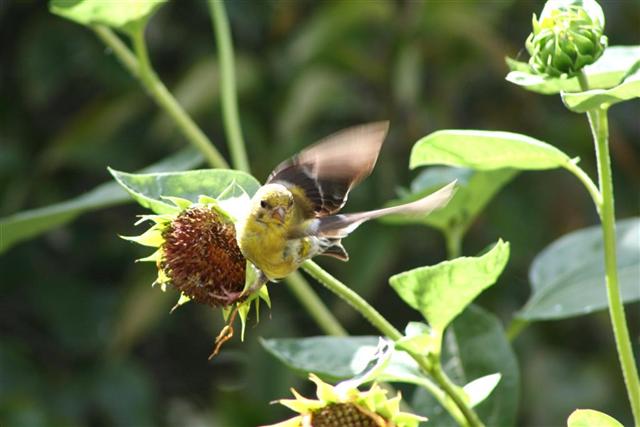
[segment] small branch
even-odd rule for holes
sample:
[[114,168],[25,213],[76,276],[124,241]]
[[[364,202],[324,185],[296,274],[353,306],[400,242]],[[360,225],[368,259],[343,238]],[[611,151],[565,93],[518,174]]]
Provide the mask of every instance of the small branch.
[[228,164],[212,143],[179,104],[152,70],[147,51],[142,28],[132,34],[132,38],[136,55],[131,52],[117,35],[108,28],[103,26],[94,26],[93,30],[102,41],[111,49],[128,71],[138,78],[153,99],[172,117],[187,140],[201,152],[212,167],[221,168],[228,168]]
[[233,48],[227,15],[222,0],[208,0],[210,13],[212,17],[218,51],[220,70],[220,83],[222,103],[222,110],[226,134],[234,168],[244,171],[249,173],[249,166],[239,118],[234,62]]

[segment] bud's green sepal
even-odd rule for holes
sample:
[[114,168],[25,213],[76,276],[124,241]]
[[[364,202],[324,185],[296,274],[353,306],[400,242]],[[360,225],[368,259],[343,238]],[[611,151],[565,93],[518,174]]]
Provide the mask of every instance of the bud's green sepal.
[[605,24],[604,15],[600,6],[595,0],[550,0],[545,5],[539,19],[534,14],[532,21],[533,31],[526,40],[526,48],[530,55],[529,65],[534,73],[551,77],[572,77],[580,72],[584,66],[594,63],[603,53],[607,45],[607,37],[603,35]]

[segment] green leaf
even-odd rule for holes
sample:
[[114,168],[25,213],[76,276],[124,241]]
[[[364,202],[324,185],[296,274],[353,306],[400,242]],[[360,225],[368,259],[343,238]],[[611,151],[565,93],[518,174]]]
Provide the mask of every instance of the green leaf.
[[422,217],[411,215],[392,215],[381,218],[382,222],[406,224],[411,223],[425,224],[443,231],[455,227],[465,230],[471,225],[477,216],[498,191],[512,179],[519,171],[512,169],[498,169],[490,171],[476,171],[465,168],[441,167],[433,167],[424,171],[412,182],[410,194],[389,203],[389,205],[395,205],[407,203],[424,197],[453,180],[457,180],[456,191],[453,197],[444,209],[440,209]]
[[338,381],[349,378],[357,374],[366,363],[358,365],[357,360],[364,361],[374,352],[378,342],[378,337],[372,336],[346,337],[339,337],[319,336],[319,337],[279,339],[261,339],[261,343],[265,349],[283,363],[295,371],[299,372],[306,376],[309,373],[314,373],[329,381]]
[[[606,295],[603,245],[600,226],[592,226],[568,234],[555,241],[536,256],[530,268],[529,277],[532,288],[532,296],[517,316],[530,321],[537,320],[558,319],[582,315],[606,308],[608,304]],[[616,226],[618,275],[623,301],[628,303],[640,299],[640,287],[637,282],[640,275],[640,217],[618,221]]]
[[[322,336],[318,337],[281,339],[262,339],[261,343],[266,350],[291,369],[305,376],[309,373],[314,373],[327,381],[334,382],[352,378],[361,372],[370,363],[377,351],[379,338],[374,336],[342,337]],[[366,379],[371,380],[417,384],[423,384],[429,381],[421,372],[415,361],[406,353],[402,351],[393,351],[390,360],[386,363],[382,372],[377,372],[375,378],[371,377]]]
[[474,407],[488,398],[498,384],[501,378],[501,373],[494,373],[476,379],[470,382],[463,387],[464,391],[469,398],[469,403],[470,407]]
[[336,390],[347,390],[357,388],[361,385],[370,382],[375,381],[385,369],[388,365],[393,352],[393,342],[387,339],[380,338],[375,353],[372,354],[367,364],[354,376],[336,385]]
[[260,186],[259,182],[250,175],[240,171],[221,169],[210,169],[190,171],[185,172],[144,174],[132,174],[109,169],[118,183],[128,191],[135,200],[143,206],[159,214],[175,212],[176,208],[166,197],[179,197],[195,203],[201,195],[216,198],[235,183],[250,195],[254,194]]
[[392,276],[389,280],[391,285],[407,304],[421,313],[435,331],[442,333],[449,323],[471,303],[476,296],[485,289],[494,284],[504,268],[509,257],[509,244],[500,240],[491,250],[482,256],[478,257],[462,257],[452,260],[442,262],[434,266],[422,267]]
[[[619,84],[625,76],[627,72],[640,58],[640,46],[610,46],[604,52],[601,58],[593,64],[587,66],[582,70],[586,73],[591,89],[607,89]],[[547,78],[531,73],[527,63],[507,58],[507,64],[512,71],[506,76],[506,80],[523,87],[528,90],[543,94],[556,94],[562,91],[569,92],[580,92],[581,88],[577,76],[569,79],[553,78]]]
[[[40,208],[20,212],[0,219],[0,253],[4,252],[17,243],[36,236],[56,227],[60,226],[74,219],[84,213],[128,202],[131,198],[114,182],[107,182],[82,195],[67,201]],[[142,170],[146,172],[157,172],[171,170],[183,170],[192,168],[202,163],[202,156],[193,149],[185,149],[157,163]]]
[[417,354],[424,355],[438,351],[439,351],[441,343],[440,337],[432,334],[431,329],[427,324],[420,322],[409,322],[405,330],[405,336],[400,339],[396,342],[396,348]]
[[88,26],[97,25],[105,25],[119,30],[130,31],[139,25],[143,25],[158,8],[166,2],[166,0],[121,0],[115,1],[93,0],[51,0],[49,4],[51,12],[80,24]]
[[[476,406],[477,413],[487,426],[510,426],[515,424],[520,389],[517,359],[506,337],[500,321],[493,315],[476,306],[472,305],[453,321],[445,336],[443,351],[443,366],[452,379],[458,384],[467,384],[466,388],[477,379],[485,383],[485,392],[489,390],[491,383],[497,376],[490,376],[499,373],[501,379],[489,396]],[[429,416],[432,426],[457,426],[455,422],[431,395],[422,389],[416,389],[411,404],[412,408],[421,415]],[[471,400],[482,397],[474,393],[470,396]]]
[[583,113],[596,108],[607,107],[620,102],[640,97],[640,68],[632,74],[626,77],[619,85],[609,89],[595,89],[576,93],[562,92],[561,96],[564,104],[570,110],[579,113]]
[[443,164],[451,166],[466,167],[478,170],[492,170],[506,168],[526,170],[537,170],[558,168],[567,165],[571,160],[567,155],[553,146],[525,135],[510,132],[471,130],[441,130],[424,137],[414,144],[410,159],[410,168],[426,165]]
[[612,417],[604,413],[590,409],[577,409],[569,417],[567,421],[567,427],[623,427],[623,425]]

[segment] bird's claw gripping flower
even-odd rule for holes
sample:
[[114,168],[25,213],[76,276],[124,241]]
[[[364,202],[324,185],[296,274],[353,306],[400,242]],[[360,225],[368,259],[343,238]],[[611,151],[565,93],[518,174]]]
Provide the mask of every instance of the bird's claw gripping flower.
[[301,414],[293,418],[269,427],[397,427],[417,427],[420,421],[426,421],[426,418],[409,413],[400,411],[401,394],[389,400],[386,396],[387,391],[375,384],[367,391],[359,391],[356,387],[348,388],[328,385],[312,373],[309,378],[317,385],[317,399],[309,399],[302,396],[292,389],[295,399],[284,399],[277,402]]
[[607,37],[603,35],[605,23],[604,15],[600,6],[595,0],[549,0],[545,5],[538,20],[534,13],[532,20],[533,31],[526,40],[526,48],[530,55],[529,65],[534,73],[551,77],[572,77],[579,73],[584,66],[594,63],[603,53],[607,45]]
[[[138,261],[150,261],[155,263],[158,269],[158,275],[154,285],[159,284],[164,292],[169,284],[180,292],[180,298],[172,310],[189,301],[193,301],[222,309],[226,324],[216,339],[216,346],[211,356],[216,355],[222,344],[233,336],[232,324],[237,314],[241,317],[243,337],[248,314],[253,303],[255,303],[257,312],[260,298],[270,304],[266,287],[259,288],[253,293],[244,292],[255,280],[254,268],[248,265],[237,244],[234,217],[226,208],[231,199],[217,200],[202,195],[196,203],[178,198],[167,198],[176,206],[175,213],[156,215],[144,215],[138,223],[144,221],[150,221],[154,224],[140,236],[124,238],[144,245],[158,248],[155,253]],[[245,192],[245,202],[249,202]]]

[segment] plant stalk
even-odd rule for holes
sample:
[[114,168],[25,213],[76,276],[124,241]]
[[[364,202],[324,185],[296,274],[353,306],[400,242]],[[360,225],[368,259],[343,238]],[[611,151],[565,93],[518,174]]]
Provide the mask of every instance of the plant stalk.
[[116,34],[104,26],[94,26],[93,30],[104,43],[109,46],[127,70],[137,77],[154,100],[171,116],[186,139],[200,151],[211,166],[217,168],[228,168],[227,162],[211,142],[184,110],[159,79],[151,67],[144,37],[144,27],[140,28],[131,34],[135,52],[135,56]]
[[462,253],[462,242],[465,230],[459,226],[453,226],[446,229],[444,233],[445,240],[447,253],[447,258],[450,260],[460,257]]
[[358,294],[327,272],[314,262],[309,260],[302,264],[303,269],[327,288],[338,296],[350,305],[364,317],[377,329],[383,334],[394,341],[401,339],[404,335],[399,331],[365,300]]
[[[400,340],[404,336],[363,298],[312,261],[309,260],[302,264],[302,268],[327,288],[350,305],[357,311],[385,336],[394,341]],[[467,404],[460,388],[454,385],[442,370],[439,363],[434,364],[430,361],[425,356],[407,352],[418,364],[422,370],[433,378],[444,393],[435,393],[434,396],[460,425],[479,427],[483,425],[478,416]]]
[[602,196],[598,188],[591,179],[585,171],[579,167],[576,163],[572,161],[564,167],[576,176],[583,184],[589,193],[596,207],[599,215],[602,203]]
[[137,76],[138,74],[138,61],[135,56],[116,34],[107,27],[102,25],[97,25],[92,27],[93,30],[96,34],[113,52],[121,63],[132,75]]
[[[587,111],[588,119],[594,142],[597,163],[599,192],[600,198],[599,202],[595,201],[601,221],[604,248],[605,278],[609,311],[617,350],[622,372],[630,403],[635,425],[640,427],[640,380],[632,348],[619,285],[617,267],[615,209],[614,196],[609,148],[609,136],[607,111],[608,105]],[[582,72],[577,75],[582,91],[590,90],[586,73]]]
[[530,322],[526,320],[515,317],[510,323],[506,331],[506,334],[509,341],[512,342],[520,335],[522,331],[528,327]]
[[631,406],[635,425],[640,427],[640,382],[632,348],[619,286],[616,257],[616,242],[614,197],[608,141],[608,122],[606,107],[587,112],[595,143],[599,180],[599,185],[602,196],[602,203],[599,210],[603,235],[607,294],[610,316],[623,376]]
[[238,107],[235,74],[233,47],[227,14],[222,0],[209,0],[208,4],[214,28],[220,68],[220,83],[224,126],[234,168],[249,173],[249,163],[241,130]]

